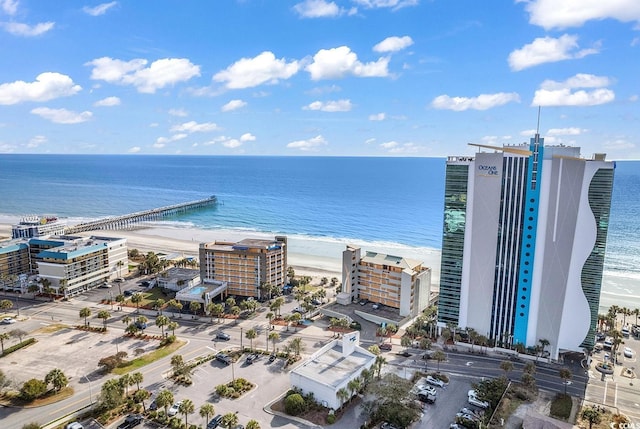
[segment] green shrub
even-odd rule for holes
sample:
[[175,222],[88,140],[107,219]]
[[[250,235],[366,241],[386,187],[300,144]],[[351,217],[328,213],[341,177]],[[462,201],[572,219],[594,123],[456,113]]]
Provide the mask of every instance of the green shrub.
[[25,382],[22,387],[20,391],[20,396],[27,401],[31,401],[40,397],[44,395],[47,391],[47,387],[46,383],[42,380],[37,379],[33,378]]
[[335,414],[329,414],[326,419],[327,423],[327,424],[331,424],[335,423],[336,419],[336,418]]
[[305,409],[305,400],[300,394],[296,393],[288,396],[285,400],[285,411],[287,414],[295,416],[301,414]]
[[570,395],[564,395],[560,394],[555,397],[551,404],[550,413],[554,417],[562,419],[568,419],[570,415],[572,407],[572,401]]
[[30,338],[26,340],[12,346],[5,349],[1,356],[5,356],[11,353],[27,346],[33,344],[37,341],[35,338]]

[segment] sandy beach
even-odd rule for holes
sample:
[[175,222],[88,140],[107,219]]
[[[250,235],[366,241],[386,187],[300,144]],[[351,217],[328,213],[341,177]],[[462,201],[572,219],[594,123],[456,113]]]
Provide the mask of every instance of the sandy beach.
[[[359,246],[365,251],[373,251],[403,257],[421,262],[432,269],[432,284],[439,284],[440,253],[437,249],[415,248],[389,243],[374,243],[353,241],[349,242],[326,238],[295,236],[288,236],[288,262],[295,270],[298,275],[306,275],[316,279],[323,277],[336,277],[341,281],[342,252],[347,244]],[[101,236],[127,238],[128,249],[136,249],[144,253],[151,251],[158,253],[178,254],[186,256],[198,257],[199,244],[203,242],[224,241],[236,242],[246,238],[260,238],[271,239],[273,235],[253,232],[225,229],[208,230],[167,225],[160,223],[141,224],[138,228],[131,230],[101,230],[80,234],[86,236]],[[11,235],[11,223],[0,223],[0,239],[9,239]]]

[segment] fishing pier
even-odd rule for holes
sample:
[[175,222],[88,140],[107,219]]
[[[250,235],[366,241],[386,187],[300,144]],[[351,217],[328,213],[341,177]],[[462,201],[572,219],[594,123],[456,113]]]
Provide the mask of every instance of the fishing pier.
[[136,224],[142,222],[159,220],[187,212],[207,208],[217,203],[217,199],[214,195],[209,198],[167,206],[133,213],[120,216],[116,216],[100,219],[71,226],[65,228],[65,234],[72,234],[89,231],[110,229],[111,230],[131,229]]

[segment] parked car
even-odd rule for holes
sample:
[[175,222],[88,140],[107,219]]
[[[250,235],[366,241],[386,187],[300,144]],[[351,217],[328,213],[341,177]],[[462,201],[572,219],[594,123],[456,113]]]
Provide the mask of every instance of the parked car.
[[628,358],[632,358],[633,356],[633,350],[631,348],[627,347],[625,347],[624,350],[624,356]]
[[123,293],[123,295],[128,297],[133,295],[134,293],[134,291],[130,290],[125,290]]
[[432,404],[436,402],[437,397],[435,394],[431,394],[425,391],[420,391],[417,395],[417,396],[420,401]]
[[223,418],[222,415],[217,415],[211,419],[208,423],[207,425],[207,429],[214,429],[218,427],[221,423]]
[[251,353],[253,354],[248,355],[246,359],[246,363],[247,365],[251,365],[254,362],[259,358],[259,355],[255,353]]
[[399,429],[396,426],[388,422],[383,422],[380,427],[382,429]]
[[145,322],[137,321],[136,320],[135,325],[138,329],[143,330],[147,328],[147,323]]
[[84,428],[80,423],[76,422],[70,422],[72,423],[68,423],[65,427],[65,429],[84,429]]
[[220,331],[216,333],[215,339],[219,340],[228,341],[231,339],[230,335],[224,332]]
[[271,354],[269,357],[269,362],[274,362],[276,360],[277,356],[275,354]]
[[479,400],[477,397],[473,396],[468,396],[468,403],[472,405],[476,406],[480,408],[486,408],[490,407],[488,402]]
[[384,342],[379,345],[379,349],[387,351],[392,350],[392,344],[390,343]]
[[418,387],[418,392],[420,393],[424,393],[432,395],[437,395],[437,391],[431,386],[426,385],[422,385]]
[[426,382],[432,385],[444,388],[445,384],[444,381],[441,380],[430,375],[426,377]]
[[216,360],[227,365],[231,364],[231,358],[227,355],[223,353],[220,353],[216,355]]
[[301,307],[297,307],[293,309],[292,312],[303,314],[307,313],[305,312],[307,311],[303,308]]
[[376,310],[379,309],[380,305],[375,303],[372,305],[372,309]]
[[359,304],[362,306],[366,305],[369,302],[368,299],[363,299],[359,301]]
[[11,324],[16,323],[16,320],[10,317],[6,317],[2,319],[2,324]]
[[311,300],[311,304],[312,304],[316,306],[318,306],[322,304],[322,302],[317,299],[313,299]]
[[142,415],[138,414],[132,414],[127,416],[123,422],[118,426],[118,429],[129,429],[138,426],[143,420],[143,419]]
[[175,403],[169,408],[167,415],[171,417],[176,415],[178,413],[179,409],[180,406],[182,402],[180,401]]

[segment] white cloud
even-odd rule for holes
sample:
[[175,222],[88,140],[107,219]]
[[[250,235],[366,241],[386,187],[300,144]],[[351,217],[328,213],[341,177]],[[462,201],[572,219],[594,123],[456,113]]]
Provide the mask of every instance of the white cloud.
[[169,137],[158,137],[154,146],[159,148],[163,147],[168,143],[185,139],[188,135],[189,134],[182,133],[178,134],[175,134]]
[[438,109],[458,111],[464,111],[469,109],[480,110],[485,110],[512,102],[519,102],[521,97],[516,93],[496,93],[494,94],[482,94],[477,97],[451,97],[447,95],[441,95],[435,98],[431,103],[432,107]]
[[2,22],[0,25],[9,33],[18,36],[31,37],[38,36],[45,33],[54,28],[55,24],[54,22],[39,23],[35,25],[31,25],[22,23],[12,22]]
[[[586,74],[577,74],[563,82],[559,82],[551,80],[546,80],[540,85],[540,89],[536,90],[531,106],[591,106],[609,103],[615,99],[615,93],[611,90],[603,87],[610,85],[611,81],[608,77]],[[575,88],[588,88],[592,90],[577,89]]]
[[382,144],[383,148],[387,149],[388,153],[395,154],[411,154],[419,152],[424,148],[411,142],[400,144],[396,142],[389,142],[394,144],[386,148]]
[[350,75],[358,77],[385,77],[389,75],[388,68],[389,58],[385,57],[380,58],[376,62],[364,63],[359,61],[356,54],[347,46],[343,46],[336,48],[319,50],[313,57],[313,62],[304,69],[311,74],[311,80],[332,79],[338,79]]
[[256,139],[256,137],[250,133],[245,133],[240,137],[240,141],[244,142],[251,141],[255,141]]
[[605,1],[599,0],[531,0],[526,2],[525,8],[530,15],[529,23],[548,29],[556,28],[579,27],[591,20],[613,19],[624,22],[640,21],[640,3],[636,0],[609,0]]
[[400,37],[394,36],[393,37],[389,37],[374,46],[373,49],[376,52],[394,52],[399,51],[406,48],[410,46],[414,43],[411,37],[407,36]]
[[58,73],[50,72],[45,72],[37,76],[34,82],[17,81],[0,85],[0,105],[10,105],[30,101],[35,101],[39,102],[46,101],[61,97],[72,96],[82,90],[81,86],[74,84],[72,79],[69,76]]
[[141,151],[141,148],[139,146],[135,146],[128,149],[128,153],[137,153]]
[[47,143],[48,141],[47,137],[42,135],[38,135],[33,137],[29,140],[29,141],[26,146],[29,148],[36,148],[43,144]]
[[53,109],[45,107],[31,109],[31,113],[38,115],[54,123],[63,124],[75,124],[85,122],[92,118],[93,114],[89,111],[86,111],[78,113],[63,108],[59,109]]
[[341,8],[334,2],[328,2],[324,0],[306,0],[293,6],[293,8],[302,18],[319,18],[339,16],[342,12]]
[[615,99],[615,95],[613,91],[603,88],[590,91],[580,90],[572,92],[569,88],[551,91],[542,89],[536,91],[531,106],[591,106],[609,103]]
[[219,129],[217,124],[211,122],[207,123],[198,123],[194,121],[191,121],[178,125],[173,126],[170,131],[173,132],[184,132],[188,133],[201,132],[207,132],[214,131]]
[[384,149],[392,149],[398,146],[399,144],[399,143],[395,141],[391,141],[389,142],[381,143],[380,146],[381,147]]
[[571,77],[563,82],[559,82],[551,80],[546,80],[539,86],[543,89],[551,90],[569,88],[596,88],[608,86],[612,83],[608,77],[604,76],[599,76],[588,74],[580,74],[580,73]]
[[369,138],[365,140],[365,144],[371,144],[375,142],[376,140],[376,138]]
[[281,80],[288,79],[299,71],[300,65],[298,61],[294,61],[287,63],[285,59],[276,59],[274,54],[270,51],[266,51],[253,58],[242,58],[224,70],[217,73],[212,77],[215,81],[224,83],[227,88],[232,89],[239,89],[253,87],[266,83],[271,84],[277,83]]
[[547,135],[550,136],[554,136],[575,135],[580,135],[588,130],[574,127],[570,127],[568,128],[556,128],[550,129],[547,131]]
[[369,120],[372,121],[382,121],[386,119],[386,114],[382,112],[381,113],[373,114],[369,116]]
[[91,7],[87,6],[83,7],[83,11],[88,14],[92,16],[99,16],[104,14],[110,9],[117,5],[117,1],[112,1],[112,2],[100,4],[94,7]]
[[352,107],[351,101],[347,99],[331,101],[326,102],[315,101],[306,106],[303,107],[304,110],[317,110],[327,112],[342,112],[351,111]]
[[189,114],[188,113],[185,109],[171,109],[168,111],[169,115],[179,117],[185,117]]
[[393,10],[397,10],[406,7],[411,6],[415,6],[419,4],[419,0],[352,0],[357,4],[369,9],[380,8],[390,8]]
[[230,101],[223,106],[222,105],[221,111],[226,112],[236,110],[241,108],[247,105],[248,104],[244,101],[239,99],[235,99]]
[[291,142],[287,144],[287,148],[296,149],[303,151],[318,151],[321,146],[327,145],[327,143],[323,136],[319,135],[318,136],[305,140],[300,140]]
[[135,59],[128,61],[124,61],[107,57],[101,57],[85,64],[93,66],[91,80],[103,80],[110,83],[125,85],[133,85],[140,93],[154,93],[159,89],[185,81],[200,75],[200,67],[191,63],[188,59],[168,58],[157,60],[146,67],[148,61],[144,59]]
[[628,151],[637,148],[635,144],[625,138],[616,138],[618,139],[611,140],[604,142],[604,148],[608,151],[617,151],[621,150]]
[[17,13],[18,5],[18,1],[16,0],[3,0],[0,2],[0,6],[5,14],[13,16]]
[[94,104],[94,106],[99,107],[107,107],[116,106],[121,104],[121,101],[119,97],[114,96],[110,96],[98,101]]
[[242,144],[243,143],[236,139],[231,139],[222,143],[224,147],[231,148],[236,148],[242,145]]
[[508,60],[511,70],[518,71],[541,64],[571,59],[582,58],[587,55],[594,54],[599,52],[599,47],[579,50],[578,37],[574,35],[565,34],[557,38],[549,37],[537,38],[531,43],[526,45],[520,49],[517,49],[510,53]]

